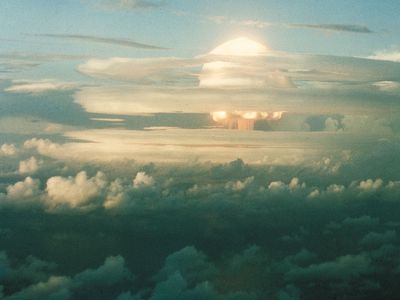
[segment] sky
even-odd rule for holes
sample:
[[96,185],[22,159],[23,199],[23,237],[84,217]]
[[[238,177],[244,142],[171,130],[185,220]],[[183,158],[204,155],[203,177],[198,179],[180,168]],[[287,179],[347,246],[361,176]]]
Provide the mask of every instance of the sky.
[[400,261],[400,202],[400,25],[398,1],[273,1],[86,0],[55,1],[45,0],[2,0],[0,4],[0,299],[119,299],[152,300],[183,299],[250,300],[267,299],[395,299],[399,297]]

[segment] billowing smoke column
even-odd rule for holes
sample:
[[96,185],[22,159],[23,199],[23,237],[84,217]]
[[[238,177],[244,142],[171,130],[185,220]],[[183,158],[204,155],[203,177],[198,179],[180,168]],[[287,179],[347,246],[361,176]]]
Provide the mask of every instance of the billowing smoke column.
[[216,112],[211,112],[212,119],[216,122],[222,125],[223,127],[231,129],[248,130],[254,130],[254,128],[256,121],[264,120],[267,121],[276,121],[281,119],[283,115],[284,111],[272,112],[243,111],[225,112],[227,111],[218,111]]

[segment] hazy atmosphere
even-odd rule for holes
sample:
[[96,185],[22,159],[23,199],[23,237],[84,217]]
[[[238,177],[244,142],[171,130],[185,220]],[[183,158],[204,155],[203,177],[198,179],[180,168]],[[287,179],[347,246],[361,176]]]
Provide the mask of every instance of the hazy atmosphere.
[[400,299],[400,172],[400,2],[393,0],[372,1],[200,0],[0,0],[0,299],[231,300],[368,299]]

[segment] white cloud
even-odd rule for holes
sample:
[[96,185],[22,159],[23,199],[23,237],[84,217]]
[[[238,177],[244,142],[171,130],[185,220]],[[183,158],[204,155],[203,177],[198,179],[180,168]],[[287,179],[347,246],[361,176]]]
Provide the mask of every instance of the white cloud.
[[32,156],[31,158],[19,162],[19,167],[18,172],[21,174],[32,174],[36,172],[43,163],[43,161],[39,160]]
[[120,179],[116,179],[110,184],[106,198],[103,205],[106,209],[110,209],[115,208],[121,205],[126,199],[125,189]]
[[242,182],[241,180],[235,181],[231,181],[226,183],[225,187],[226,189],[230,189],[234,191],[240,191],[246,188],[253,183],[254,179],[254,176],[253,176],[245,178]]
[[345,189],[346,188],[342,185],[332,184],[327,187],[327,192],[330,193],[340,193],[344,191]]
[[13,85],[9,87],[4,89],[4,91],[12,93],[30,93],[34,94],[47,92],[49,91],[53,91],[68,90],[77,88],[79,86],[75,83],[58,81],[53,79],[45,79],[41,80],[14,80]]
[[[98,78],[127,81],[131,81],[141,84],[156,84],[160,86],[182,85],[187,86],[197,86],[200,80],[200,85],[204,87],[234,87],[238,88],[259,87],[271,87],[292,88],[299,84],[302,88],[324,86],[342,88],[346,83],[366,83],[391,80],[400,81],[398,64],[381,62],[363,58],[324,56],[284,53],[265,48],[262,44],[243,38],[239,38],[218,46],[210,53],[189,59],[173,57],[145,58],[139,58],[113,57],[105,59],[92,58],[80,65],[77,69],[84,74]],[[254,50],[259,49],[257,56],[250,46],[244,51],[240,51],[242,47],[253,44],[258,46],[254,46]],[[226,43],[230,47],[223,47]],[[203,68],[199,74],[199,67]]]
[[[85,130],[69,132],[65,135],[72,140],[79,140],[87,142],[74,142],[57,145],[40,140],[34,142],[40,154],[66,160],[89,161],[97,160],[102,161],[108,161],[130,159],[149,162],[184,162],[196,160],[201,161],[227,162],[232,161],[239,157],[245,161],[259,164],[282,165],[298,165],[308,162],[320,160],[322,155],[327,155],[350,150],[361,145],[376,145],[384,135],[371,136],[359,134],[341,134],[289,131],[285,132],[265,131],[238,131],[222,129],[177,129],[171,129],[146,131],[138,130],[114,129]],[[335,171],[340,161],[330,159],[328,163],[320,162],[318,168]]]
[[292,178],[288,186],[291,191],[294,191],[301,188],[303,189],[307,186],[306,185],[304,182],[302,183],[301,184],[299,178],[295,177],[293,178]]
[[24,180],[16,183],[7,187],[7,196],[9,199],[13,199],[17,200],[22,199],[28,199],[38,194],[39,192],[39,188],[40,182],[38,179],[34,179],[30,177],[26,177]]
[[380,60],[396,62],[400,62],[400,51],[394,51],[382,50],[384,51],[379,51],[372,55],[368,57],[369,59]]
[[149,187],[155,184],[153,183],[155,182],[152,176],[148,175],[144,172],[138,172],[133,180],[133,184],[134,188]]
[[307,197],[307,198],[312,199],[318,198],[320,195],[321,194],[319,190],[317,189],[313,189],[315,190],[311,191]]
[[389,92],[395,92],[400,91],[400,82],[390,81],[381,81],[373,83],[373,86],[377,87],[379,90]]
[[268,189],[272,191],[281,191],[285,189],[286,188],[286,184],[284,182],[280,181],[274,181],[272,182],[268,185]]
[[359,189],[363,190],[364,191],[373,191],[378,189],[382,187],[383,185],[383,180],[379,178],[375,180],[369,179],[362,181],[359,184]]
[[281,181],[273,181],[268,185],[268,189],[271,191],[278,193],[279,192],[298,192],[302,190],[306,189],[306,185],[304,182],[300,184],[300,179],[297,177],[293,177],[288,184],[285,183]]
[[126,81],[136,81],[139,83],[146,84],[161,83],[168,84],[172,82],[185,82],[185,80],[195,80],[195,76],[192,68],[201,65],[203,59],[187,59],[171,57],[147,58],[136,59],[120,57],[111,57],[113,58],[101,59],[93,58],[78,66],[78,71],[86,75],[97,78],[106,79],[110,79]]
[[[230,112],[239,111],[248,111],[273,112],[284,111],[288,114],[321,115],[330,115],[334,114],[379,116],[386,115],[398,109],[397,95],[391,93],[383,92],[377,88],[369,85],[364,87],[358,85],[346,88],[340,87],[330,89],[314,88],[274,88],[269,86],[254,88],[234,88],[164,87],[134,87],[125,85],[116,87],[88,87],[80,89],[74,96],[75,102],[79,104],[89,113],[124,115],[137,115],[161,113],[206,113],[222,111]],[[372,105],[365,105],[366,100]]]
[[43,139],[33,138],[24,142],[23,147],[26,149],[35,149],[37,150],[39,154],[50,156],[51,155],[55,155],[58,153],[62,153],[63,151],[60,145],[55,143],[54,143],[48,139]]
[[17,153],[17,149],[15,145],[13,144],[2,144],[0,148],[0,156],[12,156],[16,154]]
[[48,199],[47,203],[50,208],[56,208],[59,206],[66,206],[72,208],[79,207],[92,204],[89,202],[97,197],[101,196],[107,184],[105,176],[102,172],[99,172],[93,177],[89,179],[85,171],[81,171],[75,177],[71,177],[66,178],[59,176],[52,177],[47,180],[47,185],[46,190],[48,195]]
[[328,131],[337,131],[339,127],[339,121],[336,119],[329,117],[325,120],[325,130]]

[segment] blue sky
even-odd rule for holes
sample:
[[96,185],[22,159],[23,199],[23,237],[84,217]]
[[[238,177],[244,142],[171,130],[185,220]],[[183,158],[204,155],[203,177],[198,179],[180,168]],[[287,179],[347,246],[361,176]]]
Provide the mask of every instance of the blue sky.
[[[294,52],[361,56],[370,55],[376,51],[398,47],[400,41],[396,30],[400,25],[397,14],[400,4],[396,1],[263,1],[164,1],[162,6],[151,9],[139,9],[121,10],[110,6],[102,7],[95,1],[28,1],[2,1],[0,8],[2,24],[0,31],[1,38],[19,41],[3,41],[1,47],[3,51],[27,50],[44,51],[66,51],[70,53],[82,52],[99,55],[116,54],[135,56],[145,56],[141,51],[136,51],[103,47],[92,48],[87,45],[72,45],[58,41],[34,38],[24,35],[42,33],[99,35],[126,38],[145,43],[161,45],[172,49],[164,55],[179,55],[184,56],[200,54],[205,52],[226,40],[243,34],[257,37],[275,49]],[[224,16],[235,21],[252,20],[281,24],[352,24],[369,27],[374,34],[360,34],[345,32],[330,32],[297,28],[288,28],[282,25],[269,26],[262,29],[234,24],[216,24],[206,18],[215,16]],[[188,15],[177,16],[180,11]],[[155,52],[147,55],[157,55]]]

